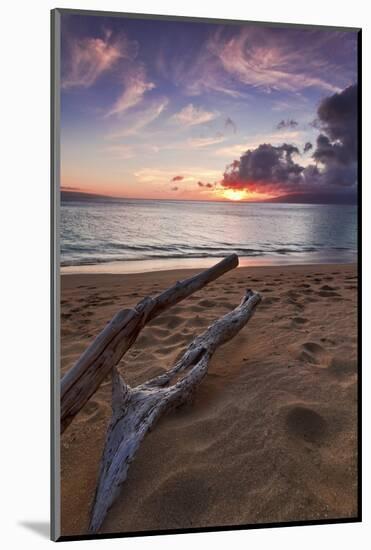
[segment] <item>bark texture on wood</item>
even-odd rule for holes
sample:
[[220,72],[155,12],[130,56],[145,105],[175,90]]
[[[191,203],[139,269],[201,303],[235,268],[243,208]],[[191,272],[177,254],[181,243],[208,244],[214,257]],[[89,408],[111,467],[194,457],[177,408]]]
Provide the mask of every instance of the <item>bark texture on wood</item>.
[[151,429],[162,414],[186,402],[206,374],[208,369],[210,359],[217,348],[231,339],[242,329],[251,317],[261,299],[258,293],[248,290],[238,307],[213,323],[203,334],[195,338],[179,361],[167,372],[152,379],[134,388],[129,387],[123,380],[115,367],[112,372],[112,417],[108,428],[106,440],[101,462],[98,482],[93,504],[89,532],[94,533],[100,528],[109,509],[118,495],[122,484],[126,479],[129,466],[147,432]]
[[190,278],[178,282],[173,286],[154,298],[146,297],[132,309],[125,309],[121,311],[111,320],[70,370],[66,373],[61,382],[61,433],[65,430],[75,416],[97,390],[104,379],[114,366],[118,364],[125,353],[135,341],[142,328],[151,320],[167,309],[179,302],[238,265],[238,258],[237,254],[232,254],[210,268]]

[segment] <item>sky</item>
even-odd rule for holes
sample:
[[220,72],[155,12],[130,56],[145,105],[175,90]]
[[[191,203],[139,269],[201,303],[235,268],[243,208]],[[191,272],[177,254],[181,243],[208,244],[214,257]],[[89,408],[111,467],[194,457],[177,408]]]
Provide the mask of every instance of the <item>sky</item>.
[[317,30],[304,28],[259,26],[252,24],[227,24],[139,19],[73,14],[62,14],[61,54],[61,189],[121,197],[190,200],[229,200],[299,202],[354,202],[357,187],[357,31]]

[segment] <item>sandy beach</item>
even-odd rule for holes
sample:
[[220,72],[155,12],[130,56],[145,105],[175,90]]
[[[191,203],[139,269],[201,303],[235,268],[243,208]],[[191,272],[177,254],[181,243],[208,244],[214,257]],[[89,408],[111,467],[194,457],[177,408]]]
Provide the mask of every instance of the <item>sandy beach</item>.
[[[357,512],[357,272],[354,264],[243,267],[233,270],[153,320],[144,330],[119,365],[120,372],[129,385],[135,385],[169,368],[193,338],[205,329],[211,322],[235,307],[247,287],[260,292],[263,298],[253,318],[233,340],[217,351],[211,362],[208,374],[199,387],[192,402],[162,418],[140,447],[119,497],[107,515],[100,532],[125,532],[355,517]],[[134,274],[64,274],[61,278],[61,349],[62,375],[70,368],[92,340],[119,309],[133,306],[146,295],[154,295],[195,272],[190,270]],[[62,535],[86,534],[106,428],[110,418],[111,382],[108,378],[67,429],[61,439],[61,516]]]

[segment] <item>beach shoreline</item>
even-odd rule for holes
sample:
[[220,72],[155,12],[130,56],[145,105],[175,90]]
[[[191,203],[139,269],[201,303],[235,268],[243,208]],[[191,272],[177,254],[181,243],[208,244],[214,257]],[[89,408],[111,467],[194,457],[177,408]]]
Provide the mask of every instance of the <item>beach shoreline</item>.
[[[76,266],[76,271],[65,271],[63,267],[61,271],[61,288],[73,288],[78,283],[93,281],[93,280],[104,284],[126,279],[126,278],[138,281],[138,289],[142,282],[142,276],[149,281],[153,278],[169,285],[177,281],[194,275],[214,265],[224,258],[213,258],[204,266],[193,265],[192,267],[176,267],[170,268],[164,265],[164,269],[154,271],[149,268],[141,271],[99,271],[99,265],[89,266]],[[301,273],[311,272],[317,268],[325,271],[338,268],[350,268],[356,272],[358,266],[357,262],[334,262],[312,263],[282,264],[270,264],[246,265],[241,262],[241,258],[239,258],[239,265],[232,271],[222,276],[224,278],[237,272],[242,276],[253,276],[254,272],[273,274],[280,270],[289,273],[294,269]],[[158,284],[159,290],[165,290],[165,287],[161,288]],[[147,259],[144,263],[151,263]],[[215,283],[211,282],[208,287]],[[139,281],[136,276],[140,276]],[[82,268],[88,268],[86,271]]]
[[[189,343],[213,321],[236,307],[247,287],[261,293],[263,299],[251,321],[235,338],[217,351],[211,361],[209,372],[198,388],[191,403],[162,418],[140,447],[119,497],[108,514],[100,532],[123,532],[326,519],[351,518],[357,516],[357,264],[340,263],[240,267],[229,272],[164,313],[145,327],[118,367],[127,384],[136,385],[170,368]],[[61,278],[61,370],[64,375],[108,321],[121,309],[135,306],[143,297],[157,295],[176,282],[199,272],[200,268],[134,273],[62,273]],[[77,535],[86,533],[106,429],[110,416],[111,384],[108,378],[61,436],[61,466],[62,534]]]
[[[62,275],[79,274],[112,274],[116,273],[121,274],[182,270],[202,270],[207,268],[222,260],[223,256],[216,257],[194,258],[172,258],[137,260],[70,265],[62,265],[60,270]],[[239,268],[271,267],[309,265],[333,265],[352,264],[357,263],[357,256],[353,251],[348,251],[346,255],[344,251],[340,256],[337,252],[332,254],[312,253],[307,253],[303,255],[291,253],[287,255],[273,256],[243,257],[239,256]]]

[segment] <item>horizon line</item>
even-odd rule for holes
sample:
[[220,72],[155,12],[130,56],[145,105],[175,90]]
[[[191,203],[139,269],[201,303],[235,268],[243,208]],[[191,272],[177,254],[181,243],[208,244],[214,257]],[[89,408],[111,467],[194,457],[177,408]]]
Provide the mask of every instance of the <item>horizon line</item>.
[[[280,197],[272,199],[260,200],[248,200],[244,199],[238,200],[210,199],[163,198],[145,197],[132,197],[109,195],[65,188],[61,185],[60,189],[60,193],[66,193],[72,195],[76,194],[81,196],[104,199],[135,201],[157,201],[180,202],[190,202],[213,203],[256,204],[300,204],[323,205],[357,205],[357,201],[351,202],[316,202],[312,201],[302,202],[280,200]],[[286,198],[295,196],[293,195],[283,195],[282,199]]]

